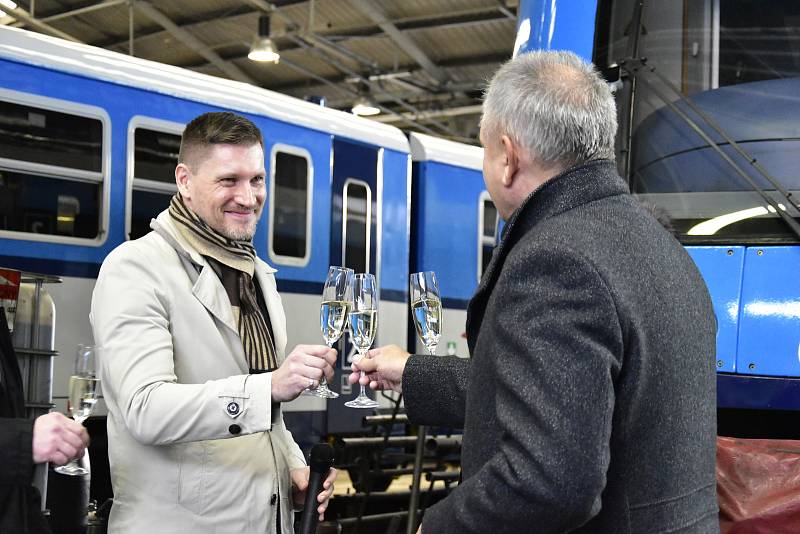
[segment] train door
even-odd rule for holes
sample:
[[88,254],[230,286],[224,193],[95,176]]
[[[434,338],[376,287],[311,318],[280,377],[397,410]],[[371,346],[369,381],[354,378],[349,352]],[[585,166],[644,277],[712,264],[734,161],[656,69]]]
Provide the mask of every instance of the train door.
[[[372,273],[378,278],[378,193],[380,149],[356,143],[335,139],[333,143],[331,244],[330,264],[350,267],[357,273],[361,272]],[[340,393],[342,397],[328,402],[328,433],[356,432],[362,429],[361,420],[365,414],[363,410],[348,408],[342,404],[353,395],[347,380],[350,370],[350,359],[355,353],[347,333],[336,347],[340,355],[331,388]]]

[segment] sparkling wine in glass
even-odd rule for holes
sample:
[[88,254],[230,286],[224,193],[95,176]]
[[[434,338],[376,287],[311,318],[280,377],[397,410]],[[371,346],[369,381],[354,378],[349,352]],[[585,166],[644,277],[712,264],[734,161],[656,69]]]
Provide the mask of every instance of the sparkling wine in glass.
[[412,317],[418,335],[430,353],[434,356],[441,334],[442,308],[438,285],[434,272],[430,271],[414,273],[410,275],[410,296]]
[[[69,397],[67,401],[67,412],[76,422],[81,423],[91,414],[97,401],[99,390],[99,378],[97,378],[96,349],[91,346],[79,345],[76,353],[74,374],[69,378]],[[88,470],[80,466],[76,460],[72,460],[66,465],[54,468],[56,472],[67,475],[76,476],[88,474]]]
[[[353,298],[352,307],[349,313],[349,318],[352,341],[358,352],[356,362],[363,358],[373,343],[377,328],[377,290],[375,278],[372,274],[355,274],[353,282]],[[345,403],[345,406],[353,408],[375,408],[380,405],[366,394],[365,386],[360,384],[360,392],[358,397]]]
[[[320,322],[322,334],[327,345],[331,347],[339,340],[344,331],[352,298],[353,269],[336,266],[330,266],[323,290],[320,312]],[[324,375],[316,389],[306,390],[307,394],[325,398],[337,398],[339,394],[329,389]]]

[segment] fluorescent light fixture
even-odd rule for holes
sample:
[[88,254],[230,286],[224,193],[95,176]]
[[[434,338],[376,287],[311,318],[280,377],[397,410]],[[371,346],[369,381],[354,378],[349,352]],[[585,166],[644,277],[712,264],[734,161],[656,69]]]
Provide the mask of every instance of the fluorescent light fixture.
[[255,38],[248,54],[248,58],[254,61],[275,63],[279,62],[280,56],[274,44],[269,36],[270,30],[270,19],[268,15],[262,15],[259,19],[259,27],[258,34]]
[[[716,234],[722,228],[740,221],[765,215],[777,212],[772,206],[763,207],[759,206],[721,215],[705,221],[694,226],[687,233],[687,235],[707,236]],[[784,204],[778,204],[781,210],[786,211]]]
[[373,116],[381,113],[381,109],[376,106],[367,100],[365,97],[362,96],[357,98],[351,110],[352,113],[358,116]]

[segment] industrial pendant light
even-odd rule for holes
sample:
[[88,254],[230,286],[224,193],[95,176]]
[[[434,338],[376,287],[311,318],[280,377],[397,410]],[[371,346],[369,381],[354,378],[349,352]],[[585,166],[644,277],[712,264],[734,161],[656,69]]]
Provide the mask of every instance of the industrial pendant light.
[[259,20],[258,34],[255,38],[247,57],[252,61],[278,63],[280,56],[274,44],[269,36],[270,32],[270,19],[269,15],[260,15]]
[[369,92],[369,88],[367,84],[361,81],[358,86],[359,95],[355,101],[351,109],[352,113],[358,116],[373,116],[381,113],[381,109],[374,104],[367,96]]

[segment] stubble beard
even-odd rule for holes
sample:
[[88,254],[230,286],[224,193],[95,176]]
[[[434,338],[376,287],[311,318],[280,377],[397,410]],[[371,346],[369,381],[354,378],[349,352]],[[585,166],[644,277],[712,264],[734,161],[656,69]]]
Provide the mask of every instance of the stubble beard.
[[232,228],[222,228],[220,233],[229,239],[236,241],[251,241],[255,233],[256,226],[254,223],[252,227],[242,228],[244,229]]

